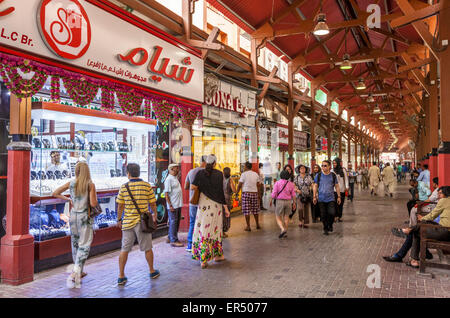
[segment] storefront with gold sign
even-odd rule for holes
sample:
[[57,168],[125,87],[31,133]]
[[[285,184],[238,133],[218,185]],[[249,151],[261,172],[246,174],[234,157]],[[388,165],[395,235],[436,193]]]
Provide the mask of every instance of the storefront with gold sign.
[[222,171],[226,167],[230,167],[233,180],[237,183],[244,166],[245,162],[250,160],[251,147],[251,143],[256,141],[255,117],[256,113],[255,105],[256,95],[256,91],[241,87],[221,79],[212,74],[205,74],[205,99],[203,107],[203,120],[195,120],[192,131],[192,144],[194,167],[200,166],[202,155],[214,154],[217,158],[217,164],[216,168]]

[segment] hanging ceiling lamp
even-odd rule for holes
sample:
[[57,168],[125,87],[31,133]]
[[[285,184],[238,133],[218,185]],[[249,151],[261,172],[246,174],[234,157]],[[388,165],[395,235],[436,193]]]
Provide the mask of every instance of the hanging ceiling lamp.
[[371,103],[375,101],[375,100],[370,92],[367,99],[367,102]]
[[364,82],[363,78],[360,78],[356,87],[357,90],[362,90],[366,89],[366,86]]
[[318,16],[317,14],[316,24],[314,29],[313,34],[316,35],[320,36],[329,34],[329,32],[330,32],[327,24],[326,23],[326,16],[323,12],[322,14],[322,0],[320,2],[320,10]]
[[385,118],[385,117],[382,113],[379,117],[380,120],[384,120]]
[[347,28],[344,34],[345,46],[345,52],[343,56],[343,62],[340,66],[340,69],[343,70],[347,70],[352,69],[352,65],[350,62],[350,56],[347,52]]
[[349,60],[350,58],[349,54],[345,53],[343,57],[343,61],[341,65],[340,64],[340,69],[345,70],[352,69],[352,65]]

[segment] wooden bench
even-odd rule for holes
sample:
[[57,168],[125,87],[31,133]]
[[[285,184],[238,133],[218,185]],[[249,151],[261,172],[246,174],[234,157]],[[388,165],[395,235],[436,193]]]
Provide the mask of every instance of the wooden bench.
[[[441,226],[432,224],[420,224],[420,258],[419,273],[425,273],[425,267],[432,267],[437,268],[446,269],[450,270],[450,264],[438,263],[430,262],[426,260],[426,249],[429,248],[440,250],[444,253],[450,253],[450,241],[439,241],[426,238],[426,230],[432,228],[442,228]],[[450,228],[446,229],[450,230]]]

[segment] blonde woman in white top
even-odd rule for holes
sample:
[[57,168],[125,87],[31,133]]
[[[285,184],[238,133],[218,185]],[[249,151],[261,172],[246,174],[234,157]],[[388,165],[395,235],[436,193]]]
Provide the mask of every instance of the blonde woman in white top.
[[[70,288],[81,288],[81,277],[86,275],[83,271],[84,265],[88,257],[93,237],[93,218],[89,217],[88,212],[89,204],[93,207],[98,204],[95,185],[92,182],[88,165],[86,162],[78,162],[75,168],[75,179],[63,185],[54,191],[52,196],[70,202],[71,207],[69,220],[71,235],[71,239],[72,253],[74,264],[73,270],[71,274],[67,279],[67,286]],[[70,198],[61,194],[67,190],[70,190]]]

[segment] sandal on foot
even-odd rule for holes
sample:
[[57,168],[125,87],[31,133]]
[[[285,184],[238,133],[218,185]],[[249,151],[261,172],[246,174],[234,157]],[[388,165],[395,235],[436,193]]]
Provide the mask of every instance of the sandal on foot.
[[160,274],[159,270],[156,270],[156,268],[154,272],[149,274],[150,278],[153,279],[154,279],[160,276]]
[[201,268],[204,269],[208,267],[208,263],[201,263]]
[[243,230],[246,231],[250,232],[251,230],[252,229],[248,227]]
[[287,233],[287,231],[284,231],[280,233],[279,238],[283,238]]
[[127,281],[127,277],[120,278],[119,276],[117,283],[119,285],[125,285]]

